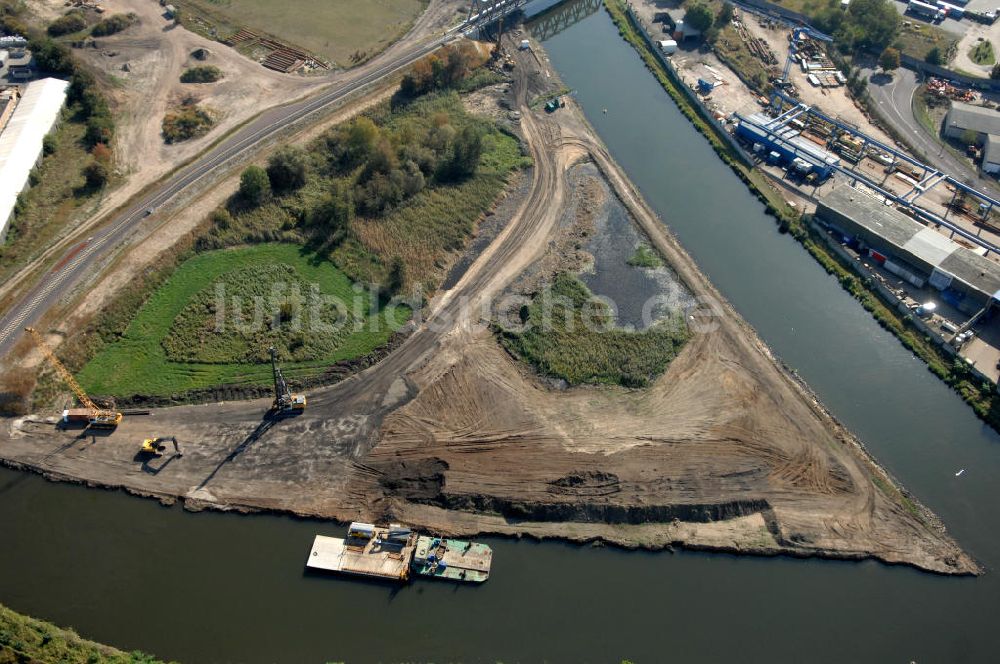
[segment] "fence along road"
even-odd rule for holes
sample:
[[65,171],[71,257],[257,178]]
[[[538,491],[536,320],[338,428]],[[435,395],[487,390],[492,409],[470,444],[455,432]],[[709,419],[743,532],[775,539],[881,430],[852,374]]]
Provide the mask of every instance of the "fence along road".
[[405,49],[385,63],[358,77],[329,87],[317,95],[292,104],[270,109],[182,169],[115,218],[90,238],[81,250],[78,244],[66,251],[53,269],[45,274],[35,286],[0,318],[0,358],[11,350],[23,327],[34,324],[60,296],[70,290],[85,272],[125,242],[149,214],[170,201],[209,174],[248,152],[283,129],[408,66],[451,40],[474,30],[477,26],[464,24],[429,42]]

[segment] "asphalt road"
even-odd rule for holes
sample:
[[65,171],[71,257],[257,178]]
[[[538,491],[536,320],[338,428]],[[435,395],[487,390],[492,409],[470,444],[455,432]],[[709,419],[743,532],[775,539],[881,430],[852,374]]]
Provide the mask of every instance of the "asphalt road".
[[888,122],[901,134],[906,137],[906,141],[935,167],[950,174],[957,179],[973,181],[975,188],[996,191],[995,184],[981,177],[976,168],[955,156],[919,123],[912,110],[912,99],[919,84],[916,73],[908,69],[900,68],[889,77],[870,70],[862,70],[864,75],[869,77],[869,91],[873,99],[877,104],[883,118]]
[[153,212],[220,167],[224,167],[234,159],[247,153],[289,125],[340,101],[356,91],[404,68],[451,40],[461,32],[453,30],[441,37],[393,51],[386,60],[342,82],[335,83],[312,97],[291,104],[270,109],[163,182],[105,225],[84,242],[71,247],[47,274],[16,304],[0,317],[0,357],[5,356],[13,347],[25,326],[34,325],[62,295],[72,288],[88,270],[129,239],[139,225]]

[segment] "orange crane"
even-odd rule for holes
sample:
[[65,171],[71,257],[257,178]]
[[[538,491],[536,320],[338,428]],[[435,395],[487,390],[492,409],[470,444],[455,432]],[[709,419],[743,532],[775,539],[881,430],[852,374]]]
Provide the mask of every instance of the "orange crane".
[[[72,375],[60,361],[35,328],[27,327],[26,331],[30,334],[36,344],[46,357],[57,373],[72,390],[81,404],[86,408],[84,414],[90,427],[106,429],[114,429],[121,421],[124,415],[116,410],[98,407],[90,398]],[[64,416],[64,421],[69,421],[72,416],[71,411],[65,411]]]

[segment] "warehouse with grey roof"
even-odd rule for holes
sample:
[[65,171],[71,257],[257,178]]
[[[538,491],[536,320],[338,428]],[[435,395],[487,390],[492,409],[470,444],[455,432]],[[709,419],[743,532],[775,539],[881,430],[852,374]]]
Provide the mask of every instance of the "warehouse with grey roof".
[[68,82],[51,77],[28,84],[0,135],[0,241],[4,237],[16,206],[19,194],[28,187],[30,173],[42,155],[44,138],[57,122],[67,95]]
[[816,214],[817,219],[841,235],[845,241],[865,251],[888,271],[918,287],[929,285],[940,291],[942,299],[962,311],[972,315],[993,302],[1000,303],[1000,264],[988,259],[950,239],[933,228],[924,225],[872,195],[844,184],[832,190],[819,201]]
[[1000,113],[994,110],[957,101],[953,101],[945,119],[944,131],[946,136],[953,138],[960,138],[965,131],[972,131],[978,134],[980,142],[988,135],[1000,135]]

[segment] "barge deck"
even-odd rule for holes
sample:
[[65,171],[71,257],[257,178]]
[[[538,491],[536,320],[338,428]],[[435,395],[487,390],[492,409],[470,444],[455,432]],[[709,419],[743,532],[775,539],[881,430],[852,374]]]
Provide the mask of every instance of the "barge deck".
[[409,578],[410,564],[413,557],[413,538],[409,538],[405,543],[399,543],[373,537],[367,540],[349,537],[344,539],[317,535],[315,539],[306,566],[311,569],[393,580],[404,581]]
[[492,549],[486,545],[467,541],[420,535],[403,526],[392,524],[386,527],[356,522],[351,524],[346,538],[340,538],[316,535],[306,565],[309,569],[404,582],[409,579],[411,571],[421,576],[461,582],[482,583],[489,578],[492,560]]

